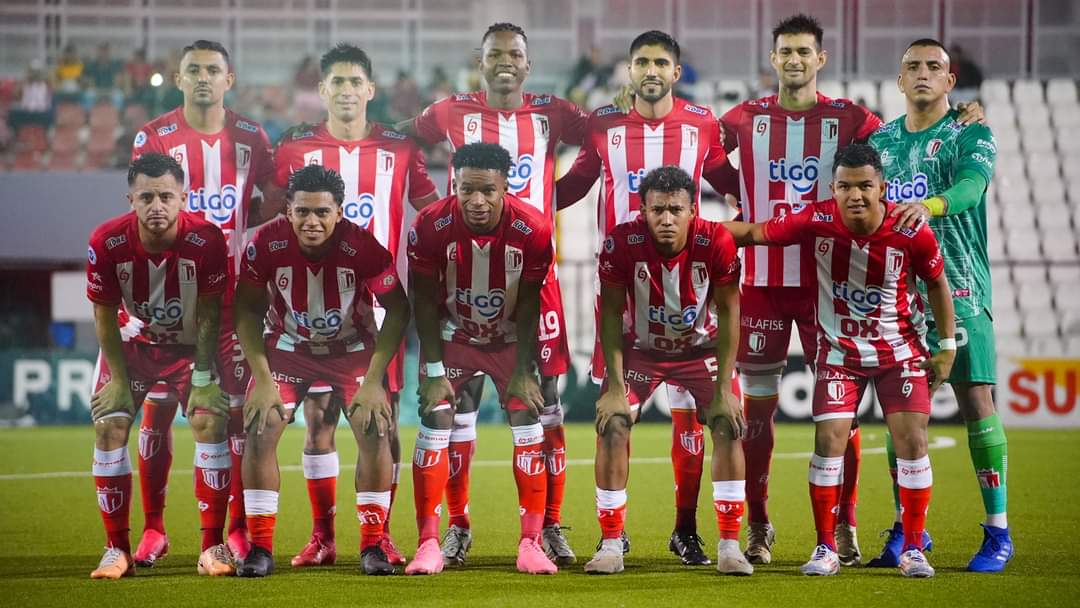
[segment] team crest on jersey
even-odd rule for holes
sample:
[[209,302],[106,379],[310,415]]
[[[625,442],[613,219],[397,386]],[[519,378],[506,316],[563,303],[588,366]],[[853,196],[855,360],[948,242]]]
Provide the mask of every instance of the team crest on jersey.
[[904,264],[904,255],[903,251],[889,247],[887,249],[885,265],[885,278],[892,281],[899,281]]
[[766,344],[766,337],[764,333],[760,332],[751,332],[748,337],[748,345],[751,351],[759,354],[763,352]]
[[523,253],[519,248],[507,247],[505,251],[505,270],[508,272],[518,272],[522,269],[523,263]]
[[705,287],[709,281],[709,274],[705,262],[696,261],[691,264],[691,278],[694,289],[699,289]]
[[541,95],[534,98],[531,105],[534,106],[541,106],[550,104],[552,101],[552,95]]
[[846,392],[845,384],[841,381],[830,381],[827,385],[827,389],[828,403],[834,405],[843,405]]
[[235,124],[236,127],[242,130],[252,133],[258,133],[258,126],[250,122],[243,120],[238,120]]
[[890,150],[886,149],[880,153],[880,159],[883,166],[891,165],[893,158],[892,154]]
[[157,134],[159,137],[163,137],[172,133],[178,130],[178,126],[175,122],[157,129]]
[[236,143],[236,159],[237,169],[245,169],[249,168],[252,155],[252,150],[250,146],[244,144]]
[[925,151],[926,155],[924,160],[929,159],[935,158],[942,146],[943,140],[935,138],[927,143]]
[[707,110],[698,106],[687,104],[685,107],[687,111],[703,116],[707,116],[708,112]]
[[147,138],[145,132],[139,131],[135,137],[133,143],[134,147],[141,147],[146,144]]
[[380,175],[392,175],[394,171],[395,161],[395,153],[386,150],[378,149],[377,152],[377,157],[376,172]]
[[196,283],[197,275],[195,263],[193,260],[184,259],[180,259],[178,265],[179,280],[181,284],[192,284]]
[[107,251],[108,250],[111,250],[118,246],[123,244],[127,242],[127,236],[122,234],[117,236],[111,237],[105,241]]
[[533,231],[533,229],[527,225],[522,219],[517,219],[512,223],[511,227],[521,232],[526,235],[530,235]]
[[338,290],[343,293],[354,291],[356,287],[356,278],[355,273],[353,270],[345,268],[337,268]]
[[703,432],[699,430],[695,431],[685,431],[680,434],[680,446],[688,453],[694,455],[698,455],[702,453],[704,445]]
[[88,249],[88,260],[90,264],[96,264],[96,253],[93,247],[91,245]]
[[548,138],[550,133],[549,122],[547,116],[541,115],[536,117],[539,124],[541,134],[544,139]]
[[98,487],[96,491],[99,507],[102,513],[109,514],[114,513],[124,505],[124,492],[118,488]]
[[545,458],[543,450],[526,450],[516,455],[515,462],[515,467],[526,475],[533,476],[539,475],[545,472]]
[[407,139],[407,136],[403,134],[396,131],[390,130],[385,130],[382,132],[382,136],[390,139],[399,140],[403,141]]
[[322,165],[322,150],[313,150],[305,153],[303,157],[303,161],[305,166],[314,165]]
[[597,110],[595,114],[596,117],[601,117],[619,112],[619,110],[615,105],[611,105],[603,107]]
[[192,232],[187,235],[184,240],[187,242],[192,244],[197,247],[201,247],[206,244],[206,240],[198,235],[197,233]]

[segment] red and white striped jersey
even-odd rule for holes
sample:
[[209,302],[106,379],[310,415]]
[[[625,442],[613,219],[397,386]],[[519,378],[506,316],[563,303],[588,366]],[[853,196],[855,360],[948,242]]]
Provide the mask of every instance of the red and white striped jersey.
[[287,218],[279,217],[259,229],[245,248],[240,280],[268,290],[271,299],[265,322],[264,336],[268,344],[279,350],[321,356],[360,351],[374,347],[377,330],[372,307],[374,297],[392,291],[399,283],[391,255],[369,232],[349,222],[337,222],[328,251],[322,259],[311,260],[302,253],[292,225]]
[[634,109],[627,115],[611,105],[598,109],[590,115],[583,144],[572,168],[557,184],[557,198],[565,206],[581,199],[591,188],[596,179],[603,173],[603,180],[598,207],[598,244],[616,225],[632,221],[640,212],[639,184],[648,172],[661,166],[676,165],[688,173],[698,186],[698,194],[693,201],[696,207],[699,203],[702,178],[711,181],[719,178],[727,159],[719,138],[719,126],[712,111],[675,97],[673,110],[660,120],[645,119]]
[[232,273],[239,271],[239,255],[247,226],[248,205],[255,185],[268,183],[273,173],[273,161],[271,148],[267,135],[259,124],[226,108],[225,128],[214,134],[200,133],[185,122],[182,108],[177,108],[150,121],[135,136],[132,153],[133,160],[147,152],[156,152],[174,157],[184,170],[185,176],[184,190],[188,193],[187,210],[198,213],[219,227],[226,237]]
[[899,228],[889,213],[895,204],[887,201],[885,222],[872,235],[855,235],[844,226],[835,199],[806,205],[802,211],[773,218],[765,226],[766,240],[779,245],[802,244],[812,253],[816,268],[818,295],[816,308],[819,330],[817,363],[854,368],[885,366],[929,355],[923,338],[927,330],[924,309],[915,285],[916,276],[925,281],[936,279],[943,271],[943,262],[936,238],[927,223],[916,230]]
[[286,190],[290,174],[306,165],[317,164],[336,171],[342,176],[345,186],[344,216],[353,223],[372,232],[381,245],[390,251],[396,261],[398,276],[404,283],[407,276],[405,256],[399,256],[400,246],[415,214],[408,201],[421,199],[436,191],[436,187],[428,175],[423,154],[418,145],[406,136],[378,124],[373,124],[369,136],[360,141],[343,141],[332,136],[324,124],[311,131],[297,132],[279,145],[275,154],[275,183]]
[[225,293],[229,277],[224,236],[218,228],[197,215],[181,211],[177,217],[177,238],[168,250],[158,253],[148,253],[140,242],[137,216],[133,213],[124,214],[102,224],[92,233],[89,243],[87,273],[87,297],[94,303],[109,306],[120,305],[119,318],[122,339],[158,345],[195,345],[197,337],[197,322],[196,313],[198,297]]
[[635,349],[670,357],[696,356],[702,350],[714,348],[717,327],[716,308],[712,300],[714,287],[738,282],[740,264],[732,235],[719,223],[705,220],[698,216],[691,221],[686,246],[679,254],[671,258],[664,257],[656,249],[646,223],[642,217],[615,227],[605,239],[599,262],[600,282],[626,288],[628,314],[624,314],[624,331]]
[[409,235],[408,251],[410,270],[438,280],[442,289],[440,310],[442,339],[463,344],[502,344],[516,341],[515,313],[519,286],[522,281],[543,281],[553,261],[550,221],[523,201],[507,194],[499,224],[490,234],[479,234],[472,231],[463,221],[457,196],[447,197],[421,210]]
[[[523,93],[524,104],[516,110],[501,110],[488,106],[486,91],[452,95],[429,106],[415,120],[415,130],[418,136],[429,144],[447,141],[454,150],[471,143],[497,143],[509,152],[513,163],[508,177],[509,193],[528,203],[554,222],[553,194],[555,179],[556,146],[560,141],[570,145],[580,145],[584,134],[587,115],[573,103],[548,94]],[[451,171],[447,194],[454,194]]]
[[[721,119],[725,146],[739,149],[741,210],[743,222],[765,222],[786,213],[796,212],[807,203],[831,198],[830,184],[835,153],[838,149],[858,141],[864,141],[884,123],[867,109],[845,99],[832,99],[818,93],[815,107],[804,111],[789,111],[779,105],[778,95],[744,102],[728,111]],[[770,287],[812,285],[812,269],[805,268],[799,246],[785,248],[754,246],[743,249],[743,284]]]

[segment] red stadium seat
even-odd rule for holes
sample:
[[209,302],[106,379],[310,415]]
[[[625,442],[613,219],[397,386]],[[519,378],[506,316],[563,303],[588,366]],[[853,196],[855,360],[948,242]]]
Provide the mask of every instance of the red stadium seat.
[[12,170],[17,171],[36,171],[42,169],[42,157],[40,151],[29,149],[24,149],[16,152],[12,165]]
[[60,103],[56,109],[56,124],[57,128],[67,128],[76,129],[83,126],[86,122],[86,117],[85,113],[80,105],[75,103]]
[[54,150],[51,155],[46,168],[52,171],[73,171],[77,169],[77,151],[73,150],[58,151]]
[[51,149],[55,152],[77,152],[79,145],[78,130],[71,128],[57,128],[53,135]]
[[129,104],[124,110],[122,119],[123,125],[127,130],[133,131],[142,127],[145,123],[149,121],[149,114],[146,108],[141,104]]
[[24,150],[31,150],[37,152],[44,152],[48,147],[46,129],[40,125],[22,125],[18,130],[16,134],[16,144],[19,149]]

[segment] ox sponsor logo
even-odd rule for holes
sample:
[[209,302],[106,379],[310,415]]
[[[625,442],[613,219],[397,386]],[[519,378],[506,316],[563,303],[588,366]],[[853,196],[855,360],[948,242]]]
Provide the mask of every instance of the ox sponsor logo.
[[878,309],[884,299],[884,294],[881,289],[876,286],[868,286],[864,289],[853,286],[845,282],[833,282],[832,289],[833,298],[847,302],[850,308],[864,315],[869,314]]
[[487,292],[480,292],[474,293],[471,288],[463,289],[459,288],[455,290],[455,302],[471,307],[474,310],[481,316],[486,319],[491,320],[501,313],[505,304],[505,291],[501,289],[493,289]]
[[189,243],[193,244],[197,247],[203,247],[206,243],[206,239],[203,238],[196,233],[192,232],[187,235],[184,240]]
[[515,467],[526,475],[533,476],[539,475],[545,473],[545,457],[542,450],[524,450],[515,456]]
[[111,250],[118,246],[123,244],[127,242],[127,235],[120,235],[108,238],[105,242],[106,249]]
[[526,235],[532,234],[533,230],[527,223],[520,219],[516,219],[512,224],[511,227],[517,230]]
[[172,123],[165,126],[158,128],[156,132],[159,137],[163,137],[172,133],[178,130],[178,126],[176,123]]
[[440,231],[453,223],[453,218],[452,214],[439,218],[434,221],[434,228],[436,232]]
[[698,316],[698,308],[694,305],[690,305],[678,312],[674,313],[669,312],[665,306],[650,306],[648,310],[648,315],[650,322],[663,324],[671,327],[677,330],[684,330],[690,328],[694,323]]
[[595,113],[595,117],[601,117],[619,112],[619,109],[613,105],[609,105],[599,109]]
[[342,326],[343,320],[341,309],[332,308],[325,311],[323,315],[319,316],[311,315],[307,312],[295,311],[291,311],[292,318],[297,325],[305,328],[317,335],[325,337],[330,337],[336,335]]
[[239,192],[233,184],[224,184],[219,193],[202,188],[190,191],[187,201],[187,207],[189,211],[201,213],[207,216],[216,223],[224,223],[230,221],[239,203]]
[[834,215],[821,212],[814,212],[814,213],[811,219],[812,222],[823,222],[830,223],[834,221]]
[[259,127],[254,123],[243,120],[238,120],[235,124],[236,127],[244,131],[252,133],[258,133]]
[[769,160],[769,179],[773,182],[783,182],[789,184],[798,194],[807,194],[816,186],[820,172],[820,159],[815,156],[809,156],[799,162],[788,164],[787,159]]
[[885,199],[896,202],[915,202],[924,200],[928,195],[928,176],[924,173],[915,173],[911,180],[903,181],[899,178],[895,178],[887,183]]
[[274,240],[269,243],[268,248],[270,252],[286,249],[288,246],[288,240]]
[[535,170],[533,156],[529,154],[523,154],[517,158],[516,162],[512,163],[508,176],[507,176],[509,188],[511,193],[518,193],[527,188]]
[[632,233],[627,236],[627,245],[636,245],[641,244],[645,242],[645,236],[641,234],[636,233]]

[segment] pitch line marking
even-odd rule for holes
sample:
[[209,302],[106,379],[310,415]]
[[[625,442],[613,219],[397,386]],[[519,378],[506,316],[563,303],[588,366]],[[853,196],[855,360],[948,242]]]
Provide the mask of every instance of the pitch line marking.
[[[59,471],[52,472],[9,474],[0,474],[0,481],[13,481],[70,478],[87,478],[92,476],[89,471]],[[928,445],[930,450],[955,448],[958,442],[951,437],[939,436],[933,438]],[[665,464],[670,463],[670,457],[648,457],[646,458],[631,458],[631,464],[636,465]],[[773,459],[809,459],[812,452],[792,452],[790,453],[773,453]],[[473,467],[498,467],[506,466],[507,460],[479,460],[471,462]],[[593,466],[593,459],[567,459],[566,466]],[[885,454],[885,447],[863,448],[862,454]],[[301,465],[284,465],[280,467],[281,472],[298,472],[303,470]],[[193,473],[192,469],[172,469],[170,475],[185,475]],[[340,469],[355,469],[355,463],[341,463]],[[132,470],[133,477],[138,477],[138,470]],[[403,467],[411,467],[411,463],[402,463]],[[711,460],[707,454],[706,461]]]

